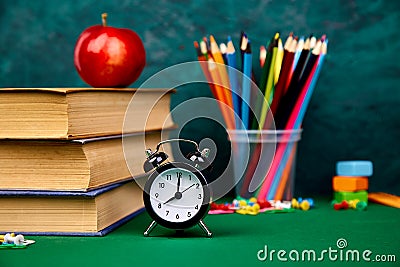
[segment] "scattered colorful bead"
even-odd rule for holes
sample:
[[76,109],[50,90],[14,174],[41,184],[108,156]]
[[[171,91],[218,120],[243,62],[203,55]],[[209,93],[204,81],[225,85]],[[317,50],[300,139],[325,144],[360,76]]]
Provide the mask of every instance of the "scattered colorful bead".
[[293,208],[304,210],[309,210],[314,204],[313,200],[309,198],[305,199],[298,198],[302,201],[294,199],[291,201],[285,201],[273,200],[269,201],[265,200],[258,200],[254,197],[247,200],[242,198],[233,199],[232,203],[219,204],[212,202],[210,209],[209,214],[224,214],[231,213],[235,212],[239,214],[256,215],[261,212],[280,211],[284,212],[289,211],[293,211]]
[[26,240],[23,235],[20,234],[16,235],[13,233],[8,233],[4,235],[0,235],[0,249],[10,249],[21,248],[25,248],[29,245],[35,243],[35,241],[33,240]]
[[292,206],[292,208],[296,209],[300,209],[306,211],[313,207],[314,206],[314,202],[313,199],[309,198],[304,198],[306,199],[300,198],[297,199],[293,198],[291,202]]
[[343,209],[345,210],[349,208],[349,206],[347,202],[348,201],[343,200],[345,201],[343,201],[340,203],[335,203],[334,206],[333,206],[335,210],[339,210]]
[[367,203],[358,199],[354,199],[356,200],[352,200],[348,201],[344,200],[342,202],[338,203],[337,201],[333,200],[331,203],[333,207],[335,210],[350,209],[358,210],[363,211],[361,210],[366,210],[367,206]]

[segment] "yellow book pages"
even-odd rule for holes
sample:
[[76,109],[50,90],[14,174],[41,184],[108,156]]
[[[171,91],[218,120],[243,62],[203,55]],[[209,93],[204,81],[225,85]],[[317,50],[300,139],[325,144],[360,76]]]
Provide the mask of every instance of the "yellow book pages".
[[155,147],[161,140],[161,130],[144,133],[132,134],[123,138],[119,136],[73,140],[0,140],[0,188],[11,190],[57,190],[84,191],[96,188],[116,182],[127,180],[144,174],[143,165],[145,158],[145,149]]
[[74,195],[67,192],[46,192],[39,194],[36,192],[23,192],[15,194],[4,193],[4,191],[0,191],[0,229],[5,232],[12,232],[19,233],[24,232],[40,234],[50,234],[99,235],[98,233],[108,227],[116,227],[120,221],[131,216],[143,208],[142,191],[138,185],[133,181],[118,185],[114,185],[101,191],[96,192],[76,194]]
[[[23,139],[68,139],[85,138],[161,129],[173,126],[173,121],[169,115],[171,94],[175,90],[159,89],[143,89],[139,90],[130,88],[0,88],[0,138]],[[129,109],[129,122],[123,125]]]

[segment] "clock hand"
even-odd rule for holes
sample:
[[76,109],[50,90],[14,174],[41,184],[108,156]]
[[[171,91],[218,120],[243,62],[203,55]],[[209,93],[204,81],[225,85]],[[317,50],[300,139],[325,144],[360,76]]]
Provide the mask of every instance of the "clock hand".
[[177,192],[179,192],[180,184],[181,177],[179,175],[177,185]]
[[181,192],[182,193],[186,192],[188,190],[196,184],[193,184]]
[[188,190],[194,186],[196,185],[194,184],[193,184],[181,192],[179,192],[179,191],[174,194],[174,196],[169,199],[165,202],[163,203],[164,205],[170,202],[175,199],[181,199],[182,197],[182,193],[186,192]]
[[175,195],[169,199],[164,203],[163,202],[164,205],[170,202],[175,199],[176,199]]

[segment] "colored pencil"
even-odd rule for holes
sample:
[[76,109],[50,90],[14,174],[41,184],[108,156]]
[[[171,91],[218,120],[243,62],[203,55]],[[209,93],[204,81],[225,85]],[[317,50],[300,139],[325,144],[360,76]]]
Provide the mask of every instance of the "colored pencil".
[[290,47],[289,45],[289,50],[292,54],[293,52],[293,58],[291,61],[290,69],[288,71],[287,75],[284,80],[283,78],[282,81],[284,82],[283,87],[283,94],[287,94],[286,93],[289,87],[292,77],[295,64],[295,57],[298,46],[298,39],[296,36],[291,43]]
[[[203,72],[214,96],[218,101],[221,112],[228,129],[251,129],[258,130],[275,129],[273,121],[277,129],[283,129],[290,132],[282,137],[292,139],[291,131],[300,129],[308,105],[320,73],[327,49],[326,35],[319,40],[311,34],[308,38],[299,38],[290,33],[283,46],[279,33],[276,33],[266,46],[260,45],[259,65],[262,70],[258,85],[264,96],[259,98],[251,85],[255,78],[253,73],[251,44],[247,35],[242,30],[239,43],[240,55],[242,60],[240,66],[236,61],[236,50],[230,37],[226,44],[222,43],[218,46],[213,35],[210,35],[209,40],[205,37],[199,42],[193,42]],[[279,141],[271,164],[268,173],[260,174],[265,170],[259,165],[268,164],[267,154],[263,150],[262,143],[251,144],[251,160],[248,164],[244,177],[240,180],[236,188],[236,194],[247,197],[256,195],[258,199],[281,199],[288,193],[292,192],[288,187],[294,181],[290,179],[294,169],[297,145],[297,141]],[[240,161],[241,149],[233,142],[235,159]],[[240,68],[245,76],[240,83],[236,68]],[[250,106],[255,107],[255,113],[250,112]],[[265,177],[262,181],[252,176]],[[257,182],[262,184],[257,190]]]
[[227,63],[229,67],[228,70],[230,85],[230,87],[232,91],[232,99],[234,110],[236,114],[235,119],[236,127],[239,129],[243,128],[240,126],[242,125],[240,121],[241,115],[241,102],[240,95],[241,97],[241,92],[237,75],[239,71],[236,70],[237,66],[236,59],[236,52],[232,41],[230,37],[228,37],[227,47],[226,54],[227,59]]
[[[258,86],[260,91],[264,94],[267,82],[269,70],[270,68],[272,57],[272,52],[274,44],[275,36],[274,36],[268,44],[267,47],[267,52],[265,61],[264,65],[262,69],[262,73],[260,79],[259,85]],[[255,108],[254,106],[255,112],[258,116],[254,116],[252,123],[251,129],[256,130],[254,129],[259,129],[259,126],[261,122],[260,114],[261,114],[262,107],[265,105],[264,102],[267,102],[263,99],[256,99]]]
[[277,51],[275,64],[274,69],[274,86],[276,85],[279,79],[284,54],[284,50],[283,46],[282,41],[280,38],[278,41],[278,46]]
[[201,40],[200,43],[200,51],[203,56],[204,56],[205,60],[208,60],[209,56],[209,55],[206,42],[203,40]]
[[[212,80],[208,71],[208,64],[206,56],[207,52],[205,55],[201,48],[198,42],[196,41],[194,41],[194,46],[197,52],[197,57],[204,75],[209,85],[211,91],[213,95],[217,100],[218,98],[218,94],[217,94],[215,86],[212,82]],[[201,41],[200,44],[203,43],[203,47],[205,45],[204,41]]]
[[276,33],[273,47],[272,52],[271,64],[269,70],[269,72],[267,82],[265,90],[265,97],[268,103],[271,103],[271,101],[273,94],[274,79],[275,69],[276,59],[278,51],[278,44],[280,39],[279,36],[280,36],[279,33]]
[[247,36],[244,31],[241,31],[239,42],[240,55],[241,63],[241,69],[240,67],[241,72],[243,72],[244,62],[244,53],[247,46],[248,39]]
[[276,115],[276,111],[279,104],[283,96],[286,92],[289,82],[288,82],[291,71],[292,73],[292,68],[294,57],[294,55],[297,43],[297,40],[292,40],[286,51],[285,52],[280,77],[276,86],[273,100],[271,104],[271,112],[275,115]]
[[[204,41],[199,42],[203,45],[203,49],[200,48],[199,43],[195,41],[194,46],[197,52],[199,62],[204,75],[209,85],[211,91],[214,97],[214,98],[218,100],[218,105],[221,111],[224,120],[228,127],[228,128],[233,129],[234,127],[230,121],[229,115],[226,110],[226,108],[224,105],[226,102],[224,98],[225,97],[221,92],[221,87],[216,84],[214,84],[214,82],[218,83],[219,82],[216,73],[212,71],[211,73],[209,70],[210,64],[206,58],[207,53],[204,53],[205,44]],[[215,75],[214,76],[214,81],[212,78],[211,74]],[[214,59],[210,58],[210,62]],[[213,66],[211,66],[211,69],[213,69]]]
[[220,49],[220,51],[224,61],[224,64],[227,64],[226,52],[227,48],[226,44],[222,43],[221,43],[219,47]]
[[[280,143],[278,146],[275,157],[272,164],[270,171],[267,175],[263,185],[259,193],[260,198],[268,198],[274,197],[276,191],[276,187],[279,180],[281,178],[282,172],[286,164],[288,155],[288,151],[291,151],[293,143]],[[318,57],[319,53],[316,49],[312,58],[307,63],[307,71],[309,71],[308,81],[304,84],[303,82],[297,83],[296,82],[297,86],[301,86],[303,88],[303,91],[306,90],[310,82],[312,76],[310,68],[315,70],[316,65],[315,62],[316,57]],[[301,99],[295,99],[294,97],[296,93],[302,90],[297,88],[291,88],[293,89],[287,93],[292,93],[289,97],[285,95],[286,99],[290,100],[294,99],[299,101]],[[293,123],[287,124],[285,129],[289,130],[293,129]],[[296,110],[291,113],[296,115]],[[287,120],[279,119],[282,122]],[[286,103],[286,107],[291,106]]]
[[293,32],[291,32],[285,42],[284,46],[284,50],[289,50],[289,48],[291,44],[291,43],[294,39],[293,34]]
[[290,155],[288,161],[284,166],[285,166],[281,177],[280,178],[278,186],[275,195],[272,199],[278,200],[282,200],[284,192],[288,185],[290,181],[289,180],[291,173],[295,171],[294,167],[294,161],[297,150],[297,145],[296,146],[295,144],[291,150]]
[[298,61],[300,57],[302,51],[304,47],[304,37],[301,37],[298,42],[298,43],[295,54],[294,62],[293,67],[293,71],[296,68]]
[[[287,123],[293,107],[299,96],[302,87],[309,77],[311,71],[316,62],[318,55],[312,54],[309,58],[308,55],[308,50],[304,57],[300,57],[300,58],[294,73],[293,73],[292,77],[287,93],[283,96],[282,100],[282,104],[278,106],[277,111],[275,115],[275,123],[277,129],[283,129]],[[306,62],[302,62],[304,61],[308,58]]]
[[213,35],[210,35],[210,46],[211,54],[216,64],[219,76],[223,90],[223,92],[225,95],[226,104],[233,110],[233,107],[232,98],[230,94],[229,84],[229,80],[226,69],[224,60],[217,44]]
[[[272,197],[276,192],[276,188],[271,188],[273,182],[275,186],[277,186],[278,180],[281,175],[281,171],[283,171],[283,167],[286,162],[283,162],[283,158],[288,146],[289,146],[289,150],[292,147],[293,143],[279,143],[274,159],[272,163],[271,168],[267,175],[261,188],[258,197],[260,199],[264,199]],[[315,72],[317,66],[316,61],[312,60],[308,62],[308,66],[312,66],[310,72]],[[302,91],[306,91],[311,83],[312,77],[310,76],[302,87]],[[285,129],[292,130],[294,126],[293,120],[290,120]],[[312,58],[318,58],[320,50],[314,49],[313,53]],[[295,111],[292,112],[293,116],[297,116]],[[302,99],[298,99],[297,103],[301,103]],[[277,174],[278,170],[280,172]],[[300,127],[300,125],[297,126]]]
[[[256,144],[252,150],[253,154],[248,166],[245,176],[241,191],[241,195],[244,196],[249,195],[248,189],[252,178],[259,162],[260,161],[261,151],[262,146],[260,144]],[[269,43],[268,48],[268,52],[267,56],[266,61],[263,67],[263,73],[261,77],[260,85],[260,89],[266,86],[267,75],[272,57],[272,51],[275,40],[275,35]],[[293,61],[294,53],[295,47],[296,49],[297,39],[292,42],[290,41],[293,37],[289,39],[289,40],[293,47],[291,53],[291,62]],[[270,121],[265,123],[264,126],[265,129],[270,129],[271,124],[272,120],[272,116],[267,116]],[[258,129],[258,124],[255,118],[253,121],[253,129]],[[258,103],[258,108],[256,105],[256,111],[260,112],[262,104],[260,100]],[[286,72],[291,71],[290,67],[291,63],[288,65],[284,65]],[[284,76],[281,80],[281,88],[284,84]],[[288,41],[286,41],[284,45],[288,46]],[[261,99],[265,101],[264,105],[267,105],[265,99]],[[275,100],[274,96],[275,103],[278,99]]]
[[[319,76],[319,74],[323,61],[325,55],[327,50],[327,42],[322,43],[319,41],[316,45],[313,51],[313,55],[318,54],[318,63],[313,66],[312,74],[307,80],[305,87],[300,96],[293,109],[291,117],[288,123],[287,128],[299,129],[303,120],[305,112],[307,108],[312,94]],[[269,193],[267,197],[270,198],[276,197],[277,186],[283,186],[278,184],[285,181],[281,181],[276,177],[281,177],[282,173],[282,169],[288,160],[290,152],[296,144],[289,144],[282,158],[281,165],[278,170],[274,181],[272,185]]]
[[262,106],[260,115],[260,119],[259,128],[260,130],[264,128],[265,120],[266,120],[269,107],[272,101],[273,93],[274,81],[274,77],[276,57],[278,51],[279,33],[276,33],[274,39],[271,58],[271,62],[269,68],[267,81],[264,94],[265,100],[266,100]]
[[227,104],[226,94],[224,94],[225,89],[222,85],[222,83],[220,79],[218,71],[217,66],[213,58],[209,58],[208,61],[208,70],[213,83],[216,89],[215,91],[217,96],[217,100],[221,101],[220,105],[222,114],[226,124],[227,124],[228,129],[235,129],[235,123],[233,118],[233,114],[232,110]]
[[306,111],[310,101],[321,71],[321,68],[323,64],[327,51],[328,40],[324,40],[321,44],[319,49],[317,43],[315,50],[318,50],[313,52],[313,54],[319,54],[318,60],[315,71],[311,78],[311,82],[307,89],[303,93],[300,97],[300,101],[297,102],[294,108],[294,115],[298,115],[292,117],[289,121],[289,125],[293,122],[294,127],[300,127]]
[[[327,52],[327,46],[328,42],[326,39],[321,45],[321,50],[320,55],[318,59],[318,63],[314,74],[312,78],[311,83],[306,91],[304,96],[302,96],[303,100],[301,103],[300,107],[296,108],[299,109],[297,116],[295,116],[294,128],[300,128],[300,126],[304,117],[306,111],[315,87],[318,80],[321,69],[325,56]],[[287,181],[281,180],[279,183],[277,193],[276,191],[275,199],[281,199],[281,188],[285,186],[286,182]]]
[[242,90],[242,97],[241,114],[242,114],[241,118],[245,129],[249,129],[250,109],[249,110],[250,102],[251,81],[252,63],[252,56],[251,45],[249,41],[248,41],[246,46],[246,50],[244,51],[243,60],[243,69]]
[[265,63],[267,53],[266,49],[264,45],[260,46],[260,54],[259,58],[260,62],[260,66],[262,69]]

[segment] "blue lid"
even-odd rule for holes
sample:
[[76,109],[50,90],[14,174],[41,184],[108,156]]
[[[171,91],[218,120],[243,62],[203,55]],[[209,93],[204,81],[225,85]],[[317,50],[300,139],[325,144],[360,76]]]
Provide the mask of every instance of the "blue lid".
[[336,167],[336,174],[339,176],[371,176],[373,173],[373,165],[371,161],[365,161],[359,160],[357,161],[341,161],[337,162]]

